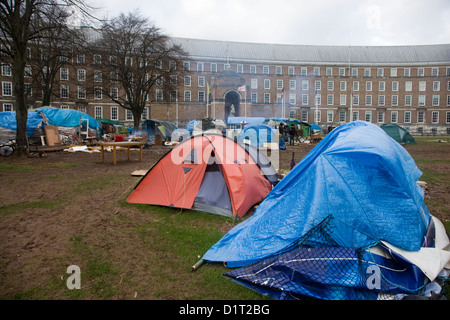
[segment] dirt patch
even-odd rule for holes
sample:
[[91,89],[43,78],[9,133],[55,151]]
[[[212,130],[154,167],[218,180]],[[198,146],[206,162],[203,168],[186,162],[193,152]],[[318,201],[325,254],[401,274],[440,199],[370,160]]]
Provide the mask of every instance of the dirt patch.
[[[117,288],[105,285],[93,296],[83,296],[83,298],[111,297],[115,299],[134,298],[150,299],[159,298],[190,298],[182,291],[179,296],[167,295],[158,295],[152,289],[137,284],[148,282],[159,274],[149,275],[145,261],[153,258],[135,228],[149,223],[149,217],[136,207],[121,205],[120,200],[124,198],[139,179],[131,175],[132,171],[148,169],[168,151],[168,147],[152,146],[144,151],[143,161],[139,163],[139,152],[131,151],[132,161],[127,161],[127,152],[118,152],[118,164],[113,166],[111,153],[107,153],[105,163],[101,163],[101,154],[57,152],[46,153],[44,157],[22,159],[0,158],[0,180],[2,185],[0,195],[0,297],[4,299],[71,298],[60,294],[57,288],[63,285],[52,278],[55,274],[67,277],[65,267],[60,261],[70,261],[83,269],[92,268],[101,262],[101,256],[106,252],[122,267],[116,275],[113,266],[103,265],[117,278],[116,287],[124,281],[134,284]],[[430,178],[427,204],[432,214],[445,221],[450,219],[449,179],[450,167],[450,143],[422,142],[406,148],[417,161],[419,168]],[[287,146],[287,150],[280,151],[280,167],[288,171],[293,152],[295,163],[299,162],[316,144],[307,145]],[[228,221],[218,228],[222,233],[228,230],[234,225]],[[84,285],[94,287],[94,280]],[[56,285],[52,291],[52,282]],[[48,284],[42,289],[42,283]]]

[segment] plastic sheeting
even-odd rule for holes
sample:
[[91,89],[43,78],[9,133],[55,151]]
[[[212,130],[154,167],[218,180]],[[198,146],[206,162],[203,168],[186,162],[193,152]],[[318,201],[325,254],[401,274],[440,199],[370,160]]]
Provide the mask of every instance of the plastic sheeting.
[[430,214],[423,202],[423,190],[415,184],[422,174],[411,157],[401,145],[396,142],[377,126],[363,121],[356,121],[338,127],[329,134],[279,183],[273,189],[257,209],[252,217],[233,228],[201,258],[208,262],[224,262],[230,267],[244,266],[266,259],[284,251],[288,251],[297,241],[320,222],[329,217],[333,218],[329,240],[341,247],[356,248],[366,248],[385,241],[403,250],[415,251],[420,249],[429,224]]
[[[94,130],[98,129],[101,130],[100,124],[92,117],[85,113],[76,110],[70,109],[60,109],[49,107],[44,107],[35,110],[34,113],[40,114],[42,112],[48,120],[50,125],[60,126],[65,127],[76,127],[80,125],[80,119],[88,119],[89,124],[89,128]],[[30,112],[29,115],[33,113],[33,112]]]
[[263,124],[252,124],[250,125],[246,125],[239,133],[237,137],[239,143],[243,143],[247,140],[249,140],[252,146],[258,148],[262,148],[267,147],[266,143],[271,143],[273,142],[278,143],[277,136],[277,131],[271,127],[267,125]]

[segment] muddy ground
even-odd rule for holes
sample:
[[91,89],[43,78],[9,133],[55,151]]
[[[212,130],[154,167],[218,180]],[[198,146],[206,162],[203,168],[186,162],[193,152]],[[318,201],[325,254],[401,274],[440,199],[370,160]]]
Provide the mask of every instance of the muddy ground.
[[[138,162],[138,152],[132,151],[131,155],[132,159],[128,162],[126,152],[118,152],[118,164],[113,166],[111,153],[107,153],[105,163],[101,162],[100,153],[68,152],[48,152],[41,158],[37,157],[18,159],[12,157],[0,158],[0,299],[40,299],[40,293],[35,290],[43,284],[51,282],[50,277],[59,273],[64,274],[64,270],[54,270],[61,267],[56,261],[68,255],[68,251],[83,250],[77,243],[76,235],[82,236],[85,243],[94,243],[108,251],[120,265],[138,269],[135,263],[147,249],[129,233],[117,232],[115,222],[121,216],[126,218],[121,220],[121,230],[134,227],[144,223],[147,217],[134,207],[121,205],[119,200],[126,196],[138,179],[130,174],[134,171],[148,169],[168,151],[168,147],[154,145],[144,150],[143,162]],[[437,143],[431,138],[406,148],[429,179],[428,184],[427,205],[432,214],[444,221],[450,220],[450,160],[450,143]],[[280,164],[282,169],[289,169],[289,163],[294,152],[296,162],[300,161],[316,144],[287,146],[287,150],[280,151]],[[139,298],[147,299],[162,298],[174,298],[174,296],[155,296],[152,291],[140,293]],[[115,299],[130,298],[137,293],[124,291],[114,295]],[[66,299],[66,296],[50,295],[42,293],[42,299]],[[133,273],[134,278],[147,277],[143,271]]]

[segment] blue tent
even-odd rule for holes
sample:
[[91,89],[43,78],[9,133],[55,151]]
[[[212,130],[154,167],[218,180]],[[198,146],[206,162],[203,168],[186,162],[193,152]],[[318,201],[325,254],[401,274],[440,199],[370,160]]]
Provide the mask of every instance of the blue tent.
[[[202,257],[203,261],[225,263],[229,268],[246,266],[244,272],[229,275],[251,287],[261,285],[263,291],[274,285],[274,278],[281,289],[273,297],[281,298],[280,293],[287,289],[279,284],[287,281],[289,288],[302,287],[300,294],[318,298],[330,297],[323,289],[332,290],[334,298],[362,297],[357,294],[367,288],[372,270],[379,269],[397,271],[390,267],[394,260],[385,261],[384,255],[378,255],[370,250],[376,246],[394,246],[397,250],[418,251],[423,245],[431,222],[430,214],[423,201],[423,191],[416,183],[421,174],[414,161],[404,148],[394,141],[379,127],[363,121],[357,121],[340,126],[329,134],[281,181],[273,189],[259,206],[252,217],[233,228]],[[407,267],[396,265],[397,270],[406,270],[404,274],[397,272],[382,275],[386,284],[380,289],[392,292],[416,292],[424,287],[424,274],[407,263]],[[307,277],[312,274],[316,275],[314,281]],[[303,262],[314,262],[306,267]]]
[[204,255],[203,260],[214,262],[226,262],[229,267],[244,266],[267,258],[289,247],[327,217],[333,217],[334,230],[330,236],[339,246],[356,248],[372,246],[384,240],[404,250],[419,250],[428,226],[429,214],[423,202],[423,194],[416,183],[421,174],[414,161],[402,146],[393,140],[378,127],[367,122],[357,121],[339,127],[326,136],[269,194],[257,209],[252,217],[235,227]]
[[277,131],[270,126],[263,124],[249,124],[244,126],[244,127],[239,133],[237,138],[238,142],[242,143],[246,140],[250,140],[250,144],[254,147],[259,148],[265,147],[265,143],[277,142],[276,137]]

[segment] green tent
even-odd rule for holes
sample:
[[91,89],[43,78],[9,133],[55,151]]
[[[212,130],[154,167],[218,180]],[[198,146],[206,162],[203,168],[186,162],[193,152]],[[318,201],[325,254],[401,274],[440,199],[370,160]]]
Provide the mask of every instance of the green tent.
[[414,139],[407,130],[395,124],[385,124],[380,127],[387,133],[387,134],[395,140],[402,145],[407,144],[416,144],[415,140]]

